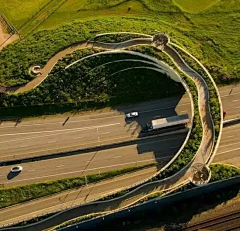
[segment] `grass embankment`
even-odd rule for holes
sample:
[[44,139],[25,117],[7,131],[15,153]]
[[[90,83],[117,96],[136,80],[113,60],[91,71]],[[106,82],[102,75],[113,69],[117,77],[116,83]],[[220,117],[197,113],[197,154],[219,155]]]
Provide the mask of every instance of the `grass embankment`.
[[220,110],[220,105],[218,97],[217,92],[210,78],[209,77],[200,65],[193,59],[183,51],[180,49],[174,46],[174,47],[187,64],[194,70],[201,75],[206,82],[209,90],[209,96],[210,110],[214,124],[215,132],[215,143],[217,142],[219,134],[221,117]]
[[106,107],[111,107],[119,104],[140,102],[168,97],[184,93],[184,89],[180,84],[173,81],[164,74],[158,72],[153,70],[142,69],[129,69],[127,68],[148,67],[152,67],[157,68],[152,64],[148,64],[141,62],[148,59],[138,56],[129,54],[119,54],[115,53],[107,54],[91,57],[75,64],[66,70],[66,66],[74,61],[100,51],[96,49],[86,49],[77,51],[59,61],[47,78],[42,84],[35,89],[21,94],[9,95],[3,95],[0,99],[0,116],[37,116],[47,114],[53,114],[79,110],[87,110]]
[[223,164],[211,164],[210,166],[211,174],[211,178],[210,182],[214,182],[216,181],[228,179],[232,177],[234,177],[240,175],[240,168],[239,168],[235,166]]
[[[47,181],[42,183],[32,184],[16,187],[12,188],[0,189],[0,198],[2,198],[0,201],[0,208],[2,208],[19,203],[28,201],[39,198],[44,196],[48,196],[53,194],[62,192],[66,190],[77,188],[86,185],[86,180],[84,176],[79,177],[69,178],[59,180],[51,181]],[[119,175],[132,172],[143,169],[148,167],[155,166],[155,164],[150,164],[148,165],[138,166],[111,171],[100,173],[102,174],[92,174],[86,176],[88,184],[111,178]]]
[[[214,182],[216,181],[228,179],[232,177],[236,176],[240,174],[240,168],[234,167],[236,166],[232,166],[221,164],[211,164],[210,166],[212,177],[210,182]],[[68,227],[70,226],[78,223],[98,216],[98,214],[90,214],[86,216],[83,216],[70,220],[59,225],[52,229],[50,230],[57,230],[61,228]],[[157,192],[152,194],[151,194],[138,202],[139,205],[139,203],[143,203],[155,198],[160,197],[161,197],[163,193],[161,192]],[[188,184],[170,194],[174,194],[178,192],[183,192],[197,186],[191,185],[193,184]],[[223,198],[216,197],[217,201]],[[107,197],[104,199],[111,199],[110,197],[108,198]],[[227,195],[219,195],[224,197]],[[167,210],[170,209],[171,205]],[[216,203],[216,201],[213,202]],[[240,193],[240,188],[239,191]]]
[[123,33],[119,33],[117,34],[110,34],[98,36],[93,39],[93,41],[95,41],[107,43],[118,43],[133,39],[140,38],[150,38],[147,36],[139,34]]
[[[69,45],[88,40],[89,39],[100,33],[125,31],[149,34],[154,34],[158,31],[163,31],[170,35],[172,41],[176,41],[185,47],[203,63],[208,68],[215,79],[229,79],[229,81],[239,81],[240,62],[238,62],[239,52],[239,34],[236,28],[238,28],[239,6],[239,0],[230,2],[226,0],[220,1],[209,9],[198,14],[192,14],[184,12],[171,1],[166,0],[159,2],[151,0],[131,1],[90,1],[85,1],[69,0],[56,11],[40,26],[39,30],[43,30],[19,42],[13,46],[10,45],[0,53],[0,58],[1,62],[0,75],[0,83],[7,85],[15,85],[28,82],[31,78],[28,74],[28,70],[31,65],[37,64],[44,65],[48,59],[58,51]],[[26,21],[32,16],[26,13],[24,6],[30,4],[25,1],[18,5],[19,1],[15,0],[14,2],[1,4],[0,5],[6,7],[6,12],[17,16],[11,17],[17,20],[22,18]],[[191,7],[198,9],[196,1]],[[130,4],[132,8],[128,13],[127,9]],[[33,16],[39,9],[33,9]],[[110,16],[117,16],[112,18],[106,18]],[[63,26],[67,21],[69,24]],[[78,21],[83,19],[87,21]],[[17,15],[20,11],[21,15]],[[122,2],[123,4],[117,5]]]

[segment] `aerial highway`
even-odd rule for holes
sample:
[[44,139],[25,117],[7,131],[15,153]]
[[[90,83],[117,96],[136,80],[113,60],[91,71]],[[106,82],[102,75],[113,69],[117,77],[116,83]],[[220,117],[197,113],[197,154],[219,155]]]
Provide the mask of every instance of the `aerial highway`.
[[186,137],[186,133],[183,134],[158,137],[145,140],[141,140],[136,144],[115,148],[108,149],[89,153],[51,159],[25,163],[21,163],[23,170],[19,175],[11,174],[10,171],[11,166],[4,166],[0,168],[0,183],[6,187],[19,185],[56,179],[98,173],[132,166],[141,165],[158,162],[162,166],[168,162],[179,149]]
[[126,186],[130,186],[137,182],[149,177],[156,172],[156,167],[152,167],[145,169],[141,170],[134,173],[131,173],[114,178],[106,181],[102,181],[94,184],[90,184],[80,188],[73,190],[68,191],[48,197],[35,200],[28,203],[25,203],[0,210],[0,226],[8,224],[21,220],[25,220],[42,214],[47,213],[54,211],[58,211],[67,207],[72,207],[72,206],[90,201],[94,198],[98,198],[109,193],[125,188]]
[[[138,137],[142,125],[154,118],[158,118],[172,116],[178,114],[187,114],[190,110],[190,104],[187,93],[186,95],[146,103],[124,106],[109,110],[85,113],[85,114],[54,117],[49,117],[36,120],[25,120],[18,122],[2,122],[0,126],[0,144],[1,152],[0,157],[1,161],[42,155],[72,150],[81,149],[88,147],[92,147],[104,144],[109,144],[119,142],[123,140],[129,140]],[[139,112],[139,117],[132,119],[126,119],[125,113],[135,111]]]
[[[153,118],[170,116],[176,114],[183,114],[190,111],[190,102],[186,94],[181,98],[177,97],[146,103],[121,107],[115,109],[102,112],[92,112],[84,114],[41,118],[36,120],[25,120],[17,122],[2,122],[0,126],[0,133],[1,161],[13,159],[18,159],[28,157],[78,149],[89,147],[93,147],[102,143],[113,143],[118,141],[131,139],[138,136],[140,129],[139,125],[141,126],[146,122]],[[236,118],[240,116],[240,85],[220,88],[220,92],[224,108],[227,113],[225,120]],[[137,119],[126,121],[125,113],[130,111],[138,111],[141,115]]]
[[236,124],[238,125],[235,125],[223,128],[223,131],[221,140],[220,145],[218,149],[217,153],[213,161],[214,162],[218,162],[230,164],[235,165],[240,167],[240,135],[239,137],[240,124]]
[[[121,107],[118,111],[108,111],[71,116],[66,122],[67,116],[51,117],[43,119],[23,121],[16,125],[11,122],[3,122],[0,127],[0,140],[1,154],[1,161],[29,156],[42,155],[48,153],[83,148],[89,142],[92,147],[104,139],[110,142],[120,141],[123,135],[129,139],[133,137],[137,137],[139,132],[138,123],[135,119],[131,120],[129,124],[125,121],[125,112],[135,110],[140,112],[139,123],[144,123],[154,117],[162,117],[172,115],[176,113],[181,114],[189,112],[190,104],[186,93],[182,98],[176,97],[169,99],[165,99],[153,102]],[[88,174],[137,165],[145,164],[157,161],[163,165],[170,160],[180,147],[186,135],[182,134],[171,137],[161,137],[143,141],[139,140],[139,144],[130,145],[123,147],[104,150],[71,156],[63,157],[51,160],[46,160],[21,164],[25,171],[13,178],[8,176],[11,166],[0,167],[0,181],[2,185],[9,186],[31,183],[40,181]],[[237,124],[233,126],[224,128],[221,143],[214,161],[240,165],[239,149],[240,139],[237,135],[239,129]],[[229,87],[220,88],[220,92],[225,110],[227,111],[226,119],[236,118],[240,113],[240,95],[240,87],[236,86],[227,86]],[[88,129],[81,130],[83,123]],[[109,126],[104,126],[108,124],[116,124]],[[88,128],[93,124],[93,128]],[[8,136],[5,134],[13,134]]]
[[[12,184],[14,185],[14,181],[23,181],[27,182],[33,178],[38,179],[35,177],[38,173],[38,175],[43,175],[38,171],[37,171],[33,168],[34,169],[30,172],[33,172],[33,175],[29,176],[31,173],[28,173],[28,176],[21,174],[18,177],[11,179]],[[15,134],[11,133],[4,133],[8,135],[8,136],[12,136],[25,135],[25,133],[30,136],[25,138],[31,140],[31,136],[34,134],[39,133],[43,133],[47,130],[41,130],[42,128],[38,131],[33,131],[31,127],[32,125],[29,126],[23,126],[26,127],[30,127],[30,130],[24,131],[19,131],[16,133]],[[94,125],[97,127],[93,127],[93,130],[96,130],[92,133],[97,134],[97,136],[93,138],[93,135],[89,134],[89,138],[84,139],[83,141],[85,142],[85,141],[90,139],[94,139],[96,143],[101,141],[98,140],[103,138],[99,136],[99,130],[100,126],[104,126],[107,124],[101,124],[99,125]],[[227,92],[226,93],[224,92],[222,93],[222,97],[225,98],[225,102],[230,100],[230,101],[234,102],[238,102],[238,99],[232,99],[232,97],[236,97],[237,94],[231,94],[233,93],[233,89],[231,89],[231,92],[227,93],[228,91],[228,89],[227,89],[222,90]],[[90,154],[86,154],[89,155],[90,159],[85,159],[84,161],[88,162],[87,167],[91,165],[90,164],[94,163],[94,157],[98,154],[96,153],[92,153]],[[181,146],[181,141],[179,145],[174,146],[173,142],[167,142],[167,140],[163,140],[162,142],[171,144],[170,148],[174,148],[173,147],[177,149]],[[101,164],[100,167],[99,166],[99,164],[103,158],[101,157],[106,156],[106,154],[99,158],[99,160],[96,165],[92,166],[92,168],[97,168],[101,168]],[[41,164],[45,166],[46,166],[46,162],[42,161],[39,162],[31,163],[33,164]],[[206,93],[203,87],[201,86],[199,86],[200,92],[206,94]],[[110,159],[117,159],[115,154],[113,158],[107,156],[108,164]],[[65,120],[62,126],[65,127],[65,126],[68,122],[69,118]],[[61,163],[57,163],[62,165],[63,166],[59,165],[59,170],[61,167],[65,168],[65,164]],[[231,114],[230,109],[227,113],[228,117],[225,118],[230,118]],[[183,114],[184,111],[189,111],[182,108],[180,113],[177,114]],[[51,166],[46,167],[49,169],[54,169],[55,172],[58,167],[52,168],[51,167]],[[4,176],[2,177],[6,179],[6,177],[7,171],[5,171],[2,175]],[[151,117],[159,116],[160,117],[165,117],[160,114],[158,115],[151,115]],[[154,109],[145,109],[147,112],[147,114],[150,110],[152,113]],[[121,125],[121,122],[113,121],[111,121],[111,125],[115,123],[120,123]],[[4,171],[7,167],[9,172],[9,166],[5,167],[0,168]],[[204,103],[207,103],[206,98],[207,97],[203,97]],[[232,114],[236,115],[237,113],[238,112],[233,110]],[[158,143],[159,141],[160,140],[155,140],[151,143]],[[125,125],[123,126],[127,127],[128,130],[130,128],[126,126],[129,124],[128,123],[124,123]],[[77,164],[77,160],[75,159],[70,160],[72,161]],[[137,127],[139,126],[136,125],[133,130],[137,130]],[[168,106],[164,107],[166,108],[161,108],[166,111],[166,110]],[[116,133],[112,132],[111,136],[114,136],[115,134]],[[5,125],[3,125],[3,132],[5,128],[6,129],[8,128],[6,127],[4,128]],[[206,150],[206,148],[203,144],[203,150]],[[162,156],[159,158],[163,158],[165,156],[161,154],[160,156]],[[61,157],[64,158],[75,158],[73,157]],[[137,110],[141,113],[139,114],[143,113],[141,110]],[[119,131],[120,129],[118,128],[116,129],[112,129]],[[57,131],[61,129],[56,129],[52,131]],[[20,124],[19,128],[21,129],[21,125],[23,127],[20,122]],[[43,141],[43,146],[46,142],[47,141]],[[159,147],[164,149],[163,145]],[[165,188],[164,187],[164,182],[161,187]],[[47,176],[51,175],[51,173],[48,173]],[[86,124],[86,128],[89,128],[88,124],[87,126]],[[136,123],[141,125],[141,123],[140,122]],[[175,138],[178,142],[178,138],[179,137]],[[211,146],[207,147],[210,151],[210,147]],[[138,150],[138,147],[136,147],[134,148]],[[4,143],[6,140],[1,141]],[[40,149],[39,145],[37,148],[38,149]],[[18,127],[18,123],[17,125],[14,127]],[[84,133],[87,133],[85,134],[89,133],[85,131]],[[60,141],[63,143],[64,141],[65,140]],[[4,148],[8,150],[8,148],[6,147]],[[48,160],[49,163],[52,160]],[[181,174],[179,174],[179,177],[181,177]],[[208,133],[209,136],[212,134]],[[24,169],[27,168],[25,165]],[[205,153],[200,153],[201,155]],[[180,65],[183,65],[181,62]],[[157,156],[154,157],[157,159]],[[56,174],[56,172],[52,173],[55,174]],[[194,77],[196,78],[196,74]],[[47,133],[49,132],[51,131],[47,131]],[[138,152],[139,156],[142,156],[139,154]],[[22,179],[19,177],[23,177]],[[129,161],[125,162],[128,163]],[[96,197],[96,194],[95,196],[92,197]],[[180,104],[179,104],[180,106],[182,105]],[[56,142],[55,140],[54,144]],[[120,156],[119,160],[121,158]],[[59,174],[58,171],[57,174]],[[90,129],[85,129],[88,130]],[[156,150],[159,151],[161,150]],[[200,156],[203,157],[205,156]],[[67,166],[68,168],[68,163]]]

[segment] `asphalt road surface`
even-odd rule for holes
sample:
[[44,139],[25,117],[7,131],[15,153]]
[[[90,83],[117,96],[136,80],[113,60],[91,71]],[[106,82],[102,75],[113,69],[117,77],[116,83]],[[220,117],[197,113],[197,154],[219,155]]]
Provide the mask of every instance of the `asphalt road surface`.
[[0,168],[0,183],[6,187],[32,183],[62,178],[99,173],[106,171],[140,165],[158,162],[162,166],[166,164],[180,148],[186,137],[186,133],[181,134],[158,137],[145,140],[140,139],[137,144],[131,145],[110,149],[71,156],[39,161],[36,162],[22,163],[23,171],[18,174],[9,173],[12,166],[5,166]]
[[235,118],[239,118],[240,114],[240,84],[236,84],[238,85],[233,85],[220,88],[219,89],[223,105],[223,107],[227,114],[226,115],[225,120],[233,119]]
[[55,195],[37,200],[32,201],[29,203],[24,203],[20,205],[14,206],[0,210],[0,226],[13,223],[20,220],[24,220],[47,213],[58,211],[67,207],[71,207],[75,205],[87,202],[93,200],[93,198],[98,198],[105,195],[122,189],[133,184],[149,177],[155,173],[156,169],[154,166],[150,168],[141,170],[134,173],[131,173],[124,175],[105,181],[93,184],[88,185],[74,190],[68,191]]
[[[190,104],[187,94],[182,97],[175,97],[156,101],[148,103],[143,103],[116,108],[116,110],[102,112],[88,113],[82,115],[53,117],[48,117],[44,119],[40,119],[31,121],[25,120],[21,122],[2,122],[0,126],[0,146],[1,152],[0,157],[1,161],[54,153],[96,146],[102,144],[118,142],[125,140],[129,140],[139,135],[142,125],[154,118],[172,116],[178,114],[184,114],[190,112]],[[240,85],[219,88],[224,108],[227,113],[226,120],[240,117]],[[138,118],[126,120],[125,113],[131,111],[138,111],[140,115]]]
[[[2,122],[0,126],[0,146],[1,152],[0,157],[1,161],[16,159],[66,151],[84,148],[88,147],[92,147],[103,144],[119,142],[123,140],[129,140],[138,137],[142,126],[147,122],[155,118],[158,118],[172,116],[178,114],[185,114],[191,111],[188,96],[187,94],[182,97],[176,97],[169,99],[165,99],[152,102],[132,105],[116,108],[116,110],[101,112],[89,113],[67,117],[53,117],[31,121],[14,122]],[[139,114],[139,118],[126,119],[125,113],[138,110]]]
[[217,162],[230,164],[235,165],[240,167],[240,124],[238,124],[236,125],[227,127],[223,129],[222,138],[216,155],[213,161],[213,162]]

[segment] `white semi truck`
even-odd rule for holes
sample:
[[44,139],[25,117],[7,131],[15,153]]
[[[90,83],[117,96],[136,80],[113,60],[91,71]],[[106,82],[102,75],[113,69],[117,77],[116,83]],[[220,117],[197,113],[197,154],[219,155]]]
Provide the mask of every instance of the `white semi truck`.
[[186,127],[190,119],[189,118],[188,114],[182,114],[184,115],[180,115],[169,117],[157,119],[155,119],[147,123],[146,124],[143,128],[142,130],[143,132],[147,132],[164,129],[165,128],[172,128],[176,127],[176,129],[184,127]]

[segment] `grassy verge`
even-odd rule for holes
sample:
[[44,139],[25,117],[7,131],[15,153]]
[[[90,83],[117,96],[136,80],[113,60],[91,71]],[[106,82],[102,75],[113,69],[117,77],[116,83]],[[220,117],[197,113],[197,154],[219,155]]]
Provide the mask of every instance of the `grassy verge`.
[[118,43],[133,39],[138,38],[148,38],[148,36],[146,36],[139,34],[124,33],[120,33],[118,34],[110,34],[98,36],[97,36],[92,40],[95,41],[109,43]]
[[[155,67],[154,65],[141,62],[147,60],[145,58],[129,54],[119,54],[117,53],[103,54],[85,59],[79,62],[67,69],[64,68],[74,61],[81,59],[81,58],[102,51],[98,49],[83,49],[65,57],[57,63],[48,77],[36,88],[30,91],[21,94],[3,95],[0,99],[0,114],[2,117],[13,116],[19,117],[36,116],[51,114],[63,113],[68,111],[87,110],[92,110],[105,107],[112,107],[120,104],[140,102],[158,99],[178,95],[183,93],[184,89],[180,84],[173,81],[164,74],[152,70],[144,69],[130,69],[140,67]],[[120,71],[125,69],[127,71]]]
[[236,167],[236,166],[221,164],[211,164],[210,166],[211,174],[211,178],[210,182],[214,182],[216,181],[228,179],[232,177],[234,177],[240,175],[240,168]]
[[206,73],[198,63],[184,52],[180,49],[174,46],[174,47],[187,64],[194,70],[201,75],[206,82],[209,90],[209,95],[210,111],[213,119],[215,131],[215,143],[217,142],[219,134],[220,124],[221,117],[220,110],[220,105],[215,87]]
[[[236,166],[232,166],[221,164],[211,164],[210,167],[212,175],[211,181],[209,182],[214,182],[231,178],[240,174],[240,168],[234,167]],[[93,213],[87,215],[78,217],[65,222],[49,230],[58,230],[62,228],[69,227],[72,225],[79,223],[83,221],[91,219],[100,215],[98,214]],[[34,223],[47,218],[48,217],[52,216],[54,214],[49,214],[44,216],[32,219],[33,220],[26,221],[18,224],[15,226],[22,226]],[[157,192],[152,194],[151,194],[139,201],[137,204],[140,204],[148,201],[149,200],[160,197],[164,194],[161,192]],[[182,187],[171,193],[169,194],[174,194],[179,192],[183,192],[190,189],[191,189],[197,186],[190,183]],[[105,197],[99,200],[102,201],[112,199],[116,197],[121,196],[129,192],[129,190],[125,190],[111,196]]]
[[[240,168],[238,168],[234,166],[230,166],[222,164],[211,164],[210,167],[212,175],[211,181],[209,182],[216,182],[216,181],[228,179],[232,177],[236,176],[240,174]],[[50,230],[57,230],[61,228],[68,227],[70,226],[78,223],[98,216],[97,214],[89,214],[89,215],[76,218],[66,222]],[[161,192],[157,192],[152,194],[151,194],[138,202],[137,205],[148,201],[155,198],[161,197],[163,193]],[[183,192],[190,189],[197,187],[192,184],[188,184],[171,193],[172,194],[178,193],[179,192]],[[124,195],[123,193],[127,193],[126,192],[122,192],[122,195]],[[111,199],[110,197],[106,199]]]
[[[86,184],[84,175],[80,177],[68,178],[60,180],[43,182],[44,183],[31,184],[12,188],[0,189],[0,198],[2,198],[0,201],[0,208],[2,208],[23,202],[29,201],[35,199],[46,196],[49,196],[53,194],[63,192],[63,191],[80,187]],[[145,165],[121,169],[112,171],[105,172],[98,174],[86,175],[88,184],[100,181],[105,179],[109,179],[113,177],[139,170],[156,165],[154,164]]]

